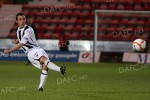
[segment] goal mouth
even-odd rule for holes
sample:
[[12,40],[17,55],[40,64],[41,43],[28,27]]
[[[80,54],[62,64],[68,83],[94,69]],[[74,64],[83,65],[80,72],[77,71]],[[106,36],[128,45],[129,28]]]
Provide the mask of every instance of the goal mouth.
[[[94,52],[98,51],[98,50],[97,45],[99,45],[99,41],[103,43],[105,48],[108,48],[104,50],[103,51],[99,50],[101,52],[132,52],[132,53],[136,51],[133,51],[133,47],[132,45],[134,40],[139,39],[137,38],[142,38],[142,39],[147,41],[148,39],[148,35],[146,34],[150,33],[149,25],[150,23],[150,11],[146,11],[122,10],[95,10],[94,15],[94,46],[93,51],[94,57],[95,59],[96,53]],[[145,47],[143,49],[142,46],[144,46],[139,44],[135,43],[139,46],[140,51],[144,51],[146,50]],[[113,48],[109,47],[113,44]]]

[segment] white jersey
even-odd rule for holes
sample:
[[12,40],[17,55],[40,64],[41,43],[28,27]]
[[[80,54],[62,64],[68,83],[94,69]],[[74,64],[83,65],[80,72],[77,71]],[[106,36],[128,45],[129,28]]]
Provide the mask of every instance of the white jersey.
[[19,27],[17,30],[17,37],[20,43],[23,43],[24,45],[22,48],[25,53],[27,53],[30,49],[34,48],[39,47],[35,37],[34,31],[30,26],[26,25],[24,27],[20,29]]

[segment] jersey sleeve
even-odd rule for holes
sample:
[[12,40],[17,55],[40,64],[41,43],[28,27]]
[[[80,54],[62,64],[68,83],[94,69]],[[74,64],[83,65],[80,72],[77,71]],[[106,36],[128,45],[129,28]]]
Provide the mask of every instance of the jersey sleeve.
[[31,38],[32,34],[32,30],[26,30],[23,37],[22,38],[20,42],[21,43],[26,44],[29,39]]

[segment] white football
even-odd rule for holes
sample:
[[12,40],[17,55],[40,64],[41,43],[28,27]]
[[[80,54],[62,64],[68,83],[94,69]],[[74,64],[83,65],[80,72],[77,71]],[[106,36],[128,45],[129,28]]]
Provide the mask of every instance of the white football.
[[144,51],[144,50],[146,47],[146,42],[142,39],[137,39],[133,41],[133,50],[136,51]]

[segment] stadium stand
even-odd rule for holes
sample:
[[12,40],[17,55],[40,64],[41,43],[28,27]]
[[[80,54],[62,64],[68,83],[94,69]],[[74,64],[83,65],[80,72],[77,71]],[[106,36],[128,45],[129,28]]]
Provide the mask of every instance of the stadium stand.
[[[17,26],[13,25],[15,21],[15,16],[13,16],[17,13],[15,12],[20,12],[22,7],[21,5],[13,5],[3,4],[1,8],[0,9],[0,30],[1,28],[0,33],[0,38],[5,38],[7,35],[8,39],[9,37],[14,38],[16,33],[14,29],[14,28]],[[13,7],[13,12],[12,10]],[[9,32],[9,36],[8,34]]]
[[[52,11],[52,8],[54,8],[54,5],[49,6],[45,6],[45,4],[41,5],[39,5],[43,0],[38,1],[34,0],[34,2],[30,2],[29,5],[23,5],[22,8],[22,12],[23,12],[28,15],[26,16],[32,16],[34,19],[34,23],[37,28],[38,28],[39,36],[37,37],[44,39],[44,38],[57,39],[59,38],[59,32],[60,34],[63,30],[64,32],[66,37],[70,39],[76,40],[80,39],[87,40],[93,40],[94,24],[94,10],[92,9],[121,10],[149,10],[150,8],[150,1],[146,0],[129,0],[131,1],[123,0],[113,0],[113,2],[106,2],[106,0],[80,0],[79,5],[73,5],[76,7],[72,7],[63,11]],[[124,41],[131,41],[135,39],[140,36],[144,39],[146,40],[148,39],[148,35],[144,35],[149,32],[150,32],[149,26],[150,22],[149,18],[150,16],[139,16],[133,15],[129,17],[123,16],[118,14],[113,16],[108,14],[104,19],[100,19],[99,22],[104,24],[99,27],[100,34],[98,34],[98,40],[103,40]],[[142,29],[144,33],[139,34],[135,34],[125,37],[118,37],[114,38],[112,33],[115,31],[118,32],[125,29],[131,31],[131,32]],[[11,36],[10,34],[7,38],[15,38],[14,34],[16,29],[15,23],[14,25],[10,31]],[[103,16],[100,13],[99,16]],[[139,27],[134,27],[138,25]],[[45,10],[43,9],[46,8]]]

